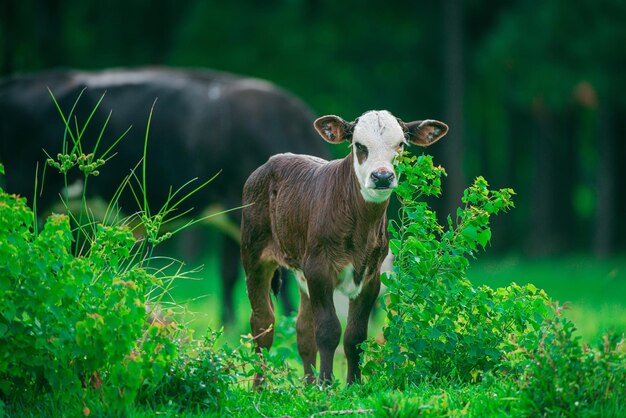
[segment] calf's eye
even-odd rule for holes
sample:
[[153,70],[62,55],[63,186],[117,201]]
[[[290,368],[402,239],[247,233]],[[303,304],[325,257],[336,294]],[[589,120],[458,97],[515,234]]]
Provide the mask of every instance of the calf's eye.
[[363,164],[366,159],[367,159],[368,155],[368,150],[366,146],[357,142],[354,143],[354,144],[356,151],[355,153],[359,164]]
[[365,153],[369,152],[368,151],[367,147],[357,142],[356,141],[355,146],[358,152],[359,151]]

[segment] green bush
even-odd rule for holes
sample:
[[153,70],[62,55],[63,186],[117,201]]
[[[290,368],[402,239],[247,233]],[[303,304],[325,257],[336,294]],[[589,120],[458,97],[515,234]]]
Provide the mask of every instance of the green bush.
[[539,329],[547,310],[545,293],[530,285],[522,287],[514,284],[508,287],[494,290],[486,286],[475,287],[470,283],[465,274],[470,258],[487,245],[491,236],[489,225],[490,216],[513,207],[511,189],[490,190],[486,181],[479,176],[465,192],[462,199],[464,206],[458,209],[455,221],[448,217],[446,228],[439,224],[436,214],[422,199],[426,196],[439,196],[441,189],[441,176],[445,174],[443,168],[434,166],[431,156],[405,157],[397,169],[404,177],[396,192],[402,204],[399,222],[390,222],[390,247],[395,257],[393,272],[383,275],[382,279],[388,290],[388,301],[383,344],[371,339],[366,342],[364,374],[381,378],[396,387],[403,387],[407,384],[438,378],[477,382],[483,373],[494,368],[511,346],[509,334],[524,335],[531,330]]
[[554,315],[546,320],[538,333],[529,333],[513,340],[513,348],[506,355],[502,366],[516,377],[515,384],[520,393],[520,399],[523,407],[534,415],[551,415],[580,416],[586,414],[605,416],[623,416],[625,410],[624,399],[626,399],[626,353],[623,336],[605,335],[596,347],[590,347],[580,342],[580,337],[575,335],[575,325],[562,315],[563,307],[553,304]]
[[[162,286],[161,279],[144,268],[145,260],[137,257],[138,242],[127,227],[98,225],[86,254],[76,256],[72,254],[73,235],[67,215],[54,215],[49,217],[42,231],[36,236],[33,229],[33,214],[22,198],[4,193],[0,188],[0,390],[0,397],[11,411],[24,412],[20,405],[48,404],[63,408],[71,415],[100,410],[123,412],[133,405],[144,404],[152,406],[177,405],[181,410],[198,408],[217,410],[232,394],[233,386],[251,379],[254,372],[263,370],[273,388],[295,382],[295,373],[284,365],[285,350],[268,353],[261,359],[254,353],[251,340],[246,340],[235,349],[215,345],[222,332],[211,332],[204,340],[196,341],[170,318],[164,318],[157,312],[147,313],[148,296],[155,286]],[[289,332],[292,319],[279,327],[278,336]]]
[[180,348],[179,355],[171,359],[166,370],[161,379],[155,380],[154,385],[146,386],[140,392],[139,401],[156,407],[162,405],[176,406],[180,410],[198,408],[219,409],[223,401],[228,399],[231,387],[236,381],[238,370],[237,356],[227,349],[217,349],[216,343],[221,333],[210,331],[205,340],[197,341],[185,341]]
[[[118,191],[131,186],[130,178],[136,179],[140,191],[133,190],[141,210],[135,216],[121,220],[118,215],[105,214],[105,224],[97,222],[87,206],[86,189],[90,176],[99,175],[99,169],[107,163],[105,158],[124,135],[117,139],[111,147],[96,158],[97,147],[106,127],[105,122],[92,153],[82,149],[82,137],[95,109],[82,127],[63,112],[54,101],[67,128],[57,159],[48,158],[46,165],[60,171],[67,181],[69,170],[78,169],[83,175],[84,185],[79,214],[72,212],[67,192],[63,200],[67,214],[50,216],[40,232],[36,217],[23,198],[0,191],[0,348],[0,398],[11,408],[48,402],[63,408],[72,416],[80,410],[89,415],[89,406],[120,412],[133,404],[139,390],[160,381],[179,350],[177,343],[184,331],[173,322],[156,320],[146,309],[148,303],[158,303],[164,291],[153,291],[164,286],[163,279],[171,280],[162,269],[150,268],[154,246],[172,234],[161,234],[160,229],[171,211],[197,189],[172,204],[171,199],[155,214],[151,216],[145,195],[145,174],[142,182],[131,172]],[[143,227],[146,238],[137,238],[132,234]],[[117,193],[109,207],[116,207]]]
[[[243,336],[238,346],[232,349],[227,343],[219,347],[219,342],[222,332],[209,330],[207,336],[202,340],[191,340],[181,341],[178,355],[170,361],[163,377],[152,385],[144,385],[137,400],[154,408],[165,405],[177,411],[200,410],[218,411],[226,404],[236,402],[236,397],[242,395],[238,389],[248,390],[251,386],[254,372],[262,372],[266,377],[265,385],[267,389],[277,393],[291,391],[301,383],[297,373],[286,364],[286,358],[293,359],[297,356],[295,347],[282,345],[269,352],[265,351],[261,357],[255,352],[252,335]],[[276,328],[276,334],[282,341],[282,336],[288,339],[296,319],[289,316],[285,321],[281,321]]]
[[623,416],[626,410],[626,349],[623,336],[607,335],[596,348],[581,344],[572,322],[562,316],[562,308],[549,300],[544,292],[531,285],[493,289],[487,286],[472,286],[465,274],[470,259],[487,246],[491,235],[489,221],[491,216],[512,207],[512,189],[489,190],[487,182],[480,177],[465,191],[454,221],[449,217],[445,228],[438,223],[436,215],[422,199],[427,196],[439,196],[443,169],[433,165],[431,156],[405,157],[398,170],[406,177],[396,191],[402,204],[400,221],[390,223],[391,248],[396,258],[393,272],[381,277],[387,287],[386,322],[383,331],[384,341],[366,340],[363,373],[373,382],[396,388],[415,388],[424,382],[463,385],[476,382],[516,400],[514,410],[528,416]]
[[149,323],[146,308],[146,294],[159,280],[139,265],[131,262],[136,241],[127,227],[98,226],[87,254],[77,257],[72,254],[73,237],[68,216],[54,215],[48,218],[42,231],[35,236],[33,225],[33,212],[25,205],[25,199],[7,194],[0,190],[0,320],[0,391],[3,399],[39,396],[49,394],[56,401],[70,404],[83,399],[88,391],[100,392],[105,404],[118,408],[132,403],[138,389],[146,379],[159,379],[163,372],[165,365],[176,353],[176,347],[159,322]]

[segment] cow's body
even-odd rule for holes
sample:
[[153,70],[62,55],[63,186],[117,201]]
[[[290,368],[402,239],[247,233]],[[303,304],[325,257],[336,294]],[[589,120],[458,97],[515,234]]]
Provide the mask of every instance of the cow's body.
[[[261,230],[247,230],[246,242],[255,240],[255,247],[262,248],[261,259],[272,259],[279,265],[295,271],[304,291],[308,292],[303,276],[298,274],[304,270],[312,251],[324,251],[330,258],[328,267],[336,280],[332,285],[334,289],[345,283],[339,273],[352,269],[355,274],[345,278],[348,282],[354,280],[357,287],[363,284],[363,279],[369,276],[379,268],[379,264],[387,254],[386,202],[355,205],[354,201],[360,197],[356,181],[344,183],[340,181],[353,175],[352,156],[331,162],[305,155],[281,154],[272,157],[266,164],[252,174],[247,184],[249,193],[244,194],[243,202],[255,204],[254,210],[245,211],[252,216],[260,215],[259,219],[245,219],[252,225],[262,226]],[[330,202],[321,206],[319,202]],[[351,293],[346,285],[346,292]]]
[[[268,162],[253,172],[244,187],[243,196],[244,209],[242,219],[242,260],[246,273],[248,294],[252,308],[251,327],[260,351],[272,346],[275,316],[269,290],[274,271],[280,266],[292,269],[299,281],[301,301],[297,321],[298,349],[303,361],[305,375],[311,380],[318,350],[320,354],[320,379],[331,380],[333,356],[342,334],[333,299],[334,289],[340,289],[350,296],[347,325],[344,337],[344,349],[348,362],[348,383],[360,379],[359,363],[360,345],[366,338],[369,315],[380,289],[380,267],[388,252],[388,239],[386,211],[392,189],[398,184],[393,165],[406,140],[426,147],[446,134],[447,126],[436,120],[404,124],[387,111],[366,113],[350,124],[335,116],[326,116],[315,121],[317,130],[328,142],[337,143],[348,140],[353,143],[352,152],[342,160],[327,161],[305,155],[283,154],[272,157]],[[257,374],[255,381],[257,385],[262,381],[262,376]]]
[[[186,201],[181,209],[193,207],[201,211],[209,205],[231,208],[239,206],[242,187],[248,175],[271,155],[290,150],[326,157],[329,152],[320,143],[311,123],[314,117],[311,111],[299,100],[268,82],[217,72],[202,70],[155,69],[111,70],[99,72],[59,71],[12,77],[0,81],[0,160],[6,168],[4,190],[32,198],[36,163],[40,163],[40,174],[46,157],[43,150],[54,158],[60,152],[65,126],[48,92],[49,87],[67,116],[80,93],[84,90],[74,114],[82,127],[101,96],[106,94],[83,137],[83,149],[90,153],[110,110],[112,115],[98,149],[101,154],[132,124],[132,129],[115,148],[116,155],[100,169],[100,176],[89,178],[88,191],[109,200],[123,180],[140,161],[143,154],[144,138],[150,109],[157,98],[149,133],[147,157],[147,198],[153,213],[165,203],[171,186],[174,190],[193,178],[203,181],[221,171],[220,175],[209,185]],[[238,244],[226,238],[223,243],[222,271],[224,276],[225,320],[232,319],[232,290],[238,270]],[[40,208],[56,203],[63,184],[61,176],[48,166],[45,181],[44,194],[38,198]],[[129,214],[139,210],[131,193],[127,190],[120,198],[121,210]],[[234,221],[238,223],[239,214],[233,213]]]

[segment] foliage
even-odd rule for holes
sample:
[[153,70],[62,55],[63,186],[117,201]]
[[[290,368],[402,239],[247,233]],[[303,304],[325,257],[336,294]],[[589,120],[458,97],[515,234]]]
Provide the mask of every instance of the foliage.
[[465,192],[462,199],[464,207],[458,209],[455,222],[448,216],[446,228],[439,224],[436,215],[421,198],[440,195],[441,176],[445,174],[443,168],[433,166],[432,157],[424,155],[418,158],[405,156],[397,171],[407,178],[396,189],[402,204],[399,222],[390,221],[390,247],[395,257],[393,273],[383,275],[383,282],[387,287],[389,301],[385,309],[387,313],[383,345],[369,339],[363,373],[373,376],[382,376],[394,386],[403,387],[407,384],[443,377],[465,381],[477,381],[483,373],[495,367],[511,346],[507,335],[514,333],[521,336],[533,329],[539,329],[546,312],[547,295],[530,285],[522,287],[514,284],[494,290],[486,286],[474,287],[467,278],[466,273],[470,258],[487,245],[491,237],[490,216],[513,207],[511,189],[489,190],[487,182],[479,176]]
[[[102,127],[92,153],[82,149],[82,137],[102,99],[95,106],[82,128],[77,120],[70,121],[80,95],[67,116],[52,96],[66,127],[62,150],[56,160],[49,158],[46,164],[60,171],[65,179],[66,189],[63,201],[67,214],[49,216],[42,231],[38,230],[38,220],[23,198],[0,191],[0,373],[0,397],[15,405],[33,403],[46,399],[68,410],[72,416],[79,410],[89,415],[89,404],[98,399],[98,404],[119,413],[133,403],[139,391],[162,380],[171,362],[178,358],[179,347],[177,343],[185,331],[169,318],[148,312],[158,306],[172,278],[163,270],[150,267],[154,247],[172,234],[160,232],[171,211],[209,181],[174,202],[178,189],[156,214],[151,215],[145,193],[145,172],[137,194],[144,199],[139,214],[123,219],[109,211],[117,202],[114,196],[104,217],[106,224],[97,222],[87,205],[86,190],[89,176],[98,175],[100,168],[106,164],[106,157],[124,136],[119,137],[112,146],[101,154],[97,154],[98,145],[108,121]],[[83,173],[84,183],[79,215],[72,212],[67,191],[68,173],[75,167]],[[149,126],[148,121],[143,162],[144,168]],[[146,238],[135,238],[133,231],[140,236],[142,227]],[[131,184],[127,180],[119,190]],[[186,222],[187,227],[200,220]]]
[[[128,227],[96,225],[88,250],[76,256],[72,250],[73,235],[68,215],[51,215],[40,234],[34,235],[34,214],[27,206],[24,198],[6,194],[0,189],[0,343],[0,396],[11,409],[23,404],[51,404],[64,409],[71,415],[102,409],[119,413],[138,403],[154,405],[178,405],[181,409],[198,408],[218,409],[231,393],[233,385],[250,379],[254,372],[264,370],[270,385],[279,387],[294,383],[294,372],[286,367],[284,357],[290,350],[264,354],[263,360],[252,351],[252,338],[248,339],[237,348],[217,347],[218,332],[210,332],[204,341],[194,341],[169,317],[147,307],[152,288],[163,286],[162,279],[148,272],[147,259],[138,257],[137,250],[142,248]],[[286,321],[278,335],[288,333]]]
[[99,393],[110,407],[119,407],[131,403],[144,380],[158,378],[168,360],[177,353],[162,324],[147,322],[146,297],[150,288],[158,283],[158,279],[139,265],[128,263],[136,241],[128,229],[123,227],[98,226],[92,245],[85,256],[77,257],[72,254],[72,235],[68,216],[52,215],[39,235],[33,235],[33,214],[22,199],[2,192],[0,196],[0,277],[0,344],[3,348],[0,360],[0,392],[4,398],[39,395],[50,393],[55,400],[68,403],[80,401],[89,390]]
[[[164,405],[180,411],[200,409],[218,411],[241,396],[235,389],[241,387],[248,391],[254,372],[262,372],[266,377],[265,385],[269,390],[280,392],[297,384],[296,373],[286,362],[287,358],[295,358],[295,348],[283,346],[276,350],[259,355],[253,351],[253,339],[250,335],[242,337],[239,345],[232,349],[228,344],[218,345],[223,332],[209,330],[207,336],[202,340],[185,340],[180,342],[179,355],[171,359],[166,371],[161,379],[155,381],[153,385],[145,385],[139,395],[139,402],[158,408]],[[294,328],[292,319],[281,322],[276,329],[276,335],[284,335]]]
[[182,409],[195,406],[216,409],[220,407],[222,398],[227,396],[234,381],[233,371],[236,371],[235,357],[225,350],[216,350],[215,346],[219,333],[210,331],[204,341],[185,341],[179,355],[171,361],[162,379],[155,382],[154,387],[145,387],[140,396],[140,401],[150,404],[170,404]]
[[563,307],[553,304],[554,316],[545,321],[538,333],[529,333],[513,340],[513,349],[507,353],[503,366],[519,378],[516,382],[522,404],[534,415],[542,415],[546,413],[571,416],[577,416],[586,410],[596,411],[602,415],[618,415],[619,402],[626,398],[626,353],[623,335],[606,334],[596,348],[581,344],[580,337],[576,336],[574,323],[562,316]]

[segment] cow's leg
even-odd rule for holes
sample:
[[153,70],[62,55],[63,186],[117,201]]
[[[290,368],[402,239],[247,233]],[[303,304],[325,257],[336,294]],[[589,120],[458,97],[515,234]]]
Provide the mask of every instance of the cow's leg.
[[[275,317],[273,304],[270,296],[271,284],[271,280],[277,267],[275,263],[249,260],[244,257],[243,260],[246,273],[246,283],[247,291],[252,310],[250,321],[252,335],[255,340],[257,353],[261,353],[263,349],[270,349],[273,343]],[[259,386],[263,380],[263,375],[256,373],[254,379],[254,387]]]
[[351,384],[359,381],[361,377],[361,372],[359,366],[360,356],[362,352],[360,345],[367,337],[368,324],[371,311],[380,290],[380,282],[379,275],[364,279],[363,289],[357,298],[349,300],[349,305],[348,318],[346,328],[344,335],[344,351],[346,355],[348,364],[347,383]]
[[313,371],[316,367],[317,345],[315,340],[314,321],[312,309],[309,296],[300,288],[300,305],[298,313],[296,326],[298,351],[303,362],[304,374],[308,383],[312,383],[314,379]]
[[235,286],[238,278],[240,265],[240,253],[239,244],[230,237],[223,235],[222,240],[221,265],[220,265],[222,281],[223,297],[223,303],[222,318],[224,324],[229,325],[234,322],[234,300],[233,295]]
[[320,356],[320,380],[323,382],[329,382],[333,377],[332,375],[334,354],[339,342],[341,334],[341,326],[337,317],[333,300],[333,286],[336,273],[325,268],[326,263],[318,261],[326,258],[309,258],[306,262],[303,270],[307,280],[313,316],[314,324],[315,339]]

